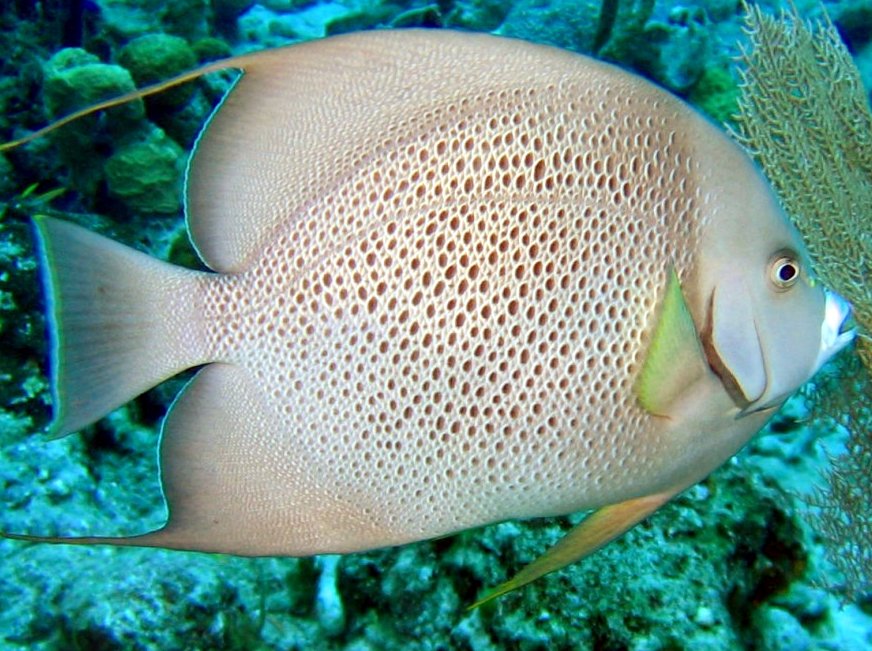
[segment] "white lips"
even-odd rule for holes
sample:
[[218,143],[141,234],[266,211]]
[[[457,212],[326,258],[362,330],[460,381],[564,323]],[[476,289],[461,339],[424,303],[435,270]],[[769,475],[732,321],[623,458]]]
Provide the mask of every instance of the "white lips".
[[825,314],[821,329],[821,342],[819,352],[813,368],[813,374],[827,361],[853,340],[856,333],[855,329],[844,329],[847,321],[851,315],[851,305],[837,293],[826,290]]

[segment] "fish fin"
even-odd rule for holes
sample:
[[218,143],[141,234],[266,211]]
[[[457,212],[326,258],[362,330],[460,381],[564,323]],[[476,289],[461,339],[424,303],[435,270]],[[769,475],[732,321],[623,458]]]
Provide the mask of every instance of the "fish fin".
[[637,498],[600,508],[588,516],[541,556],[520,570],[515,576],[493,589],[470,606],[468,610],[475,609],[501,596],[517,589],[547,574],[560,569],[593,553],[612,540],[617,537],[648,516],[673,497],[676,492],[668,492]]
[[[487,92],[495,79],[485,66],[499,67],[503,79],[514,86],[518,72],[508,61],[523,61],[519,48],[540,51],[541,47],[479,34],[462,34],[444,30],[383,30],[344,35],[217,60],[167,80],[80,109],[22,138],[0,144],[0,152],[13,149],[93,113],[162,92],[215,71],[238,68],[244,72],[211,115],[201,132],[188,165],[185,194],[189,231],[200,256],[213,269],[224,272],[240,271],[267,234],[354,170],[355,158],[382,147],[387,127],[434,97],[433,85],[451,85],[457,89],[458,101],[468,95],[472,83]],[[428,78],[429,84],[409,83],[414,78]],[[566,55],[555,51],[545,54],[560,59]],[[460,77],[471,77],[466,84]]]
[[196,307],[194,298],[198,289],[197,279],[208,275],[170,265],[73,224],[44,216],[34,218],[38,240],[43,283],[46,291],[49,336],[51,344],[51,382],[55,418],[49,428],[49,436],[58,438],[80,429],[170,376],[205,361],[205,353],[188,342],[196,342],[198,337],[182,337],[192,334],[203,317]]
[[336,489],[336,484],[311,462],[313,451],[307,448],[310,439],[296,434],[272,399],[273,386],[244,366],[218,362],[204,367],[180,393],[166,417],[160,437],[160,479],[169,514],[165,528],[138,537],[130,544],[250,556],[301,556],[322,553],[341,553],[385,545],[382,528],[361,512],[353,497]]
[[125,104],[151,95],[158,94],[167,90],[198,78],[211,72],[231,68],[239,67],[240,61],[244,61],[246,55],[211,62],[193,70],[185,72],[170,79],[162,81],[104,100],[71,113],[21,138],[0,144],[0,152],[8,151],[44,136],[60,128],[91,114]]
[[760,399],[766,389],[767,379],[764,357],[755,323],[752,301],[748,300],[748,291],[742,278],[728,275],[721,280],[711,296],[708,322],[703,339],[709,363],[720,378],[728,392],[739,406],[746,407]]
[[[200,255],[212,269],[224,272],[243,271],[275,230],[295,219],[308,219],[312,206],[323,205],[324,196],[344,202],[355,178],[375,192],[395,195],[385,210],[403,207],[402,194],[385,178],[377,182],[359,176],[365,165],[370,166],[400,142],[420,148],[422,155],[434,155],[428,148],[438,146],[434,136],[444,130],[446,122],[472,110],[474,99],[488,93],[540,84],[544,69],[564,70],[568,55],[558,50],[489,35],[425,29],[421,30],[377,30],[340,35],[251,54],[242,64],[243,75],[201,132],[188,167],[185,191],[189,231]],[[335,229],[354,229],[355,238],[368,228],[366,221],[350,215],[335,218]],[[370,212],[373,220],[383,213],[381,204]],[[417,198],[416,205],[431,201]]]
[[667,287],[662,301],[656,325],[650,341],[645,359],[634,388],[635,393],[640,405],[651,414],[659,416],[668,416],[673,402],[706,373],[706,361],[696,327],[687,304],[675,268],[671,267],[668,273]]
[[[253,555],[263,550],[257,549],[258,520],[264,505],[271,507],[269,496],[275,494],[275,471],[267,462],[268,454],[279,446],[267,449],[259,445],[274,428],[269,425],[269,407],[261,397],[261,393],[244,368],[224,363],[214,363],[205,367],[186,385],[173,404],[162,428],[160,459],[161,483],[169,512],[168,522],[162,529],[140,535],[116,537],[49,537],[2,533],[3,537],[20,541],[81,545],[104,544],[119,546],[140,546]],[[286,546],[287,541],[276,535],[273,542]]]
[[141,546],[140,536],[120,537],[74,537],[52,536],[45,536],[18,534],[0,531],[0,538],[16,541],[43,544],[62,544],[88,546],[86,545],[108,544],[116,546]]
[[[283,458],[280,438],[272,416],[273,410],[247,369],[235,365],[216,363],[203,368],[180,393],[167,415],[161,432],[160,455],[161,484],[170,514],[165,527],[140,538],[140,543],[152,546],[247,555],[265,554],[275,550],[258,547],[262,543],[288,546],[288,541],[264,531],[266,522],[271,520],[262,510],[281,508],[281,492],[289,489],[299,476],[294,467],[295,458]],[[284,465],[279,472],[270,462],[278,455]],[[281,486],[275,486],[278,472],[289,473]]]

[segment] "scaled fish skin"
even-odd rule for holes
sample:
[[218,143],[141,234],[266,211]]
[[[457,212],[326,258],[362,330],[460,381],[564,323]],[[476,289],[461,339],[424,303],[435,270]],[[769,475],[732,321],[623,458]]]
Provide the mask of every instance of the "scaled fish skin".
[[213,274],[175,268],[61,220],[37,219],[52,322],[55,435],[73,433],[182,369],[206,364],[171,407],[161,434],[161,478],[171,515],[164,529],[129,538],[24,538],[57,542],[129,544],[256,555],[350,552],[426,539],[497,521],[598,509],[560,544],[496,593],[505,592],[595,550],[727,460],[820,365],[851,340],[846,303],[814,282],[804,247],[764,180],[740,149],[688,106],[639,77],[577,54],[486,35],[400,30],[347,35],[230,59],[185,77],[224,67],[241,67],[245,74],[203,130],[189,164],[185,207],[192,241]]

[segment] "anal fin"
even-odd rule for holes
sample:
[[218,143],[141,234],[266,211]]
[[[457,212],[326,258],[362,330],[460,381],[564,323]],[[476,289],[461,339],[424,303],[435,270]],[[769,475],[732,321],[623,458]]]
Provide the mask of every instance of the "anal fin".
[[560,569],[591,554],[647,517],[674,496],[676,492],[668,492],[637,498],[600,508],[587,517],[541,556],[525,567],[509,580],[496,587],[474,603],[468,609],[474,609],[494,599],[519,588],[547,574]]
[[[214,363],[206,366],[191,380],[174,402],[164,423],[161,439],[161,483],[170,513],[166,526],[155,531],[133,536],[90,536],[86,537],[36,536],[0,532],[0,537],[28,542],[82,545],[105,544],[226,553],[251,556],[307,553],[302,543],[291,536],[294,531],[296,479],[305,474],[294,458],[282,454],[275,421],[263,396],[263,390],[244,367],[223,363]],[[283,472],[289,475],[283,482],[279,481]]]

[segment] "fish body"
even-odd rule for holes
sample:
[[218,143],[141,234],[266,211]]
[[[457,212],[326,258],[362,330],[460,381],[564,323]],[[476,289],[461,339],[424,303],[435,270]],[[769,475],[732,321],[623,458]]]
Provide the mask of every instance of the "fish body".
[[160,475],[171,514],[165,528],[138,537],[70,539],[261,555],[349,552],[430,538],[493,522],[599,508],[608,524],[581,545],[585,554],[707,474],[735,452],[821,363],[850,340],[845,303],[814,283],[804,246],[755,166],[727,137],[684,103],[639,77],[580,55],[492,36],[411,30],[348,35],[233,59],[245,73],[203,130],[187,170],[186,210],[192,241],[213,274],[174,268],[72,225],[44,218],[38,224],[53,317],[55,435],[76,431],[163,379],[193,365],[206,365],[178,397],[163,424]]

